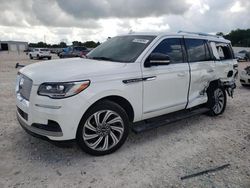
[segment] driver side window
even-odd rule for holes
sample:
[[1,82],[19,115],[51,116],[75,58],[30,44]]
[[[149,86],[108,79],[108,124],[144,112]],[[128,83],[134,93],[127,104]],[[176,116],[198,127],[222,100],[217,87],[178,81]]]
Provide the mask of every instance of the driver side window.
[[172,63],[180,63],[184,62],[183,59],[184,59],[183,54],[183,50],[181,40],[180,38],[172,38],[170,39],[166,39],[161,42],[153,51],[152,53],[161,53],[169,56],[171,64]]

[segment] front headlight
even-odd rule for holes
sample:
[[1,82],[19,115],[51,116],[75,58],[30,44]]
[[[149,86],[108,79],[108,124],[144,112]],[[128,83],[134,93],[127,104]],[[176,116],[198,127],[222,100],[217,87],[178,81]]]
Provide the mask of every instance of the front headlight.
[[67,82],[63,82],[53,83],[54,82],[48,83],[44,83],[40,85],[38,91],[38,95],[45,96],[47,96],[54,99],[60,99],[73,96],[79,93],[84,90],[90,85],[90,81],[88,80],[86,81]]

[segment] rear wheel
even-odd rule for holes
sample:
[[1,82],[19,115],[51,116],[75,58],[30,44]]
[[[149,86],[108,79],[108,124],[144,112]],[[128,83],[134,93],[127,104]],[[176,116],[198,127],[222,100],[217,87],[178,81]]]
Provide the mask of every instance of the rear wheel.
[[219,87],[212,87],[208,88],[207,95],[208,93],[208,100],[207,105],[210,110],[208,115],[215,116],[219,115],[223,113],[226,107],[227,98],[226,93],[224,88],[217,86]]
[[129,129],[129,122],[128,117],[124,109],[117,104],[113,102],[109,101],[102,101],[96,105],[91,108],[83,117],[79,125],[77,133],[77,141],[81,148],[86,152],[92,155],[96,155],[96,156],[109,154],[115,151],[121,147],[126,140],[128,135]]
[[30,59],[34,59],[33,58],[31,54],[29,55]]
[[51,60],[51,56],[50,57],[49,55],[48,60]]

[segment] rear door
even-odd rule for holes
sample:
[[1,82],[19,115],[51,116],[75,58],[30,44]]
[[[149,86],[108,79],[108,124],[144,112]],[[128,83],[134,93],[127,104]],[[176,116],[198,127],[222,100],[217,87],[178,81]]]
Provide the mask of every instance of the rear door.
[[213,59],[214,59],[210,50],[209,51],[208,41],[203,39],[193,38],[187,37],[186,36],[185,41],[187,52],[188,59],[190,66],[191,73],[190,90],[189,88],[188,104],[187,108],[193,107],[206,102],[207,98],[205,94],[206,89],[211,81],[214,80],[215,74],[215,63]]
[[143,117],[144,119],[157,116],[168,113],[184,109],[187,103],[187,96],[189,84],[189,67],[185,57],[185,52],[183,42],[183,38],[180,36],[173,38],[165,38],[159,41],[152,49],[148,56],[152,53],[161,53],[169,56],[170,60],[170,64],[166,65],[162,65],[147,67],[142,67],[143,79],[144,79],[143,86],[144,90],[143,95]]

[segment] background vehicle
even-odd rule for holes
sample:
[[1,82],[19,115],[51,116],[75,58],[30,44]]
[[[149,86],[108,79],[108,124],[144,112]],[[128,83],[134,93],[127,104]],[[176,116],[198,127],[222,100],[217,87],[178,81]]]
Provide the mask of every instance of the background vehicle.
[[246,61],[250,59],[250,55],[249,57],[250,52],[245,51],[247,50],[241,50],[243,51],[238,51],[240,52],[236,53],[235,57],[236,56],[237,61]]
[[68,47],[68,49],[63,51],[64,52],[59,53],[59,57],[62,58],[78,57],[82,57],[86,55],[89,51],[86,47],[80,46],[79,47],[75,46],[73,47]]
[[135,33],[111,38],[90,52],[86,58],[63,59],[55,60],[51,63],[47,62],[33,64],[20,69],[17,80],[16,97],[18,119],[22,127],[29,132],[53,140],[65,140],[76,139],[84,151],[94,155],[105,155],[113,152],[122,146],[126,139],[130,128],[137,133],[161,126],[171,122],[199,114],[206,113],[212,116],[222,115],[226,107],[227,95],[232,97],[235,86],[235,77],[237,73],[237,65],[230,42],[221,37],[197,33],[188,33],[182,32],[177,34],[155,34]]
[[27,54],[26,55],[28,55],[28,53],[32,51],[30,48],[27,49],[23,51]]
[[250,86],[250,66],[247,66],[240,74],[240,81],[243,87],[244,86]]
[[46,58],[50,60],[52,56],[51,55],[49,50],[45,48],[34,48],[33,50],[28,53],[28,54],[30,58],[31,59],[35,58],[40,59]]

